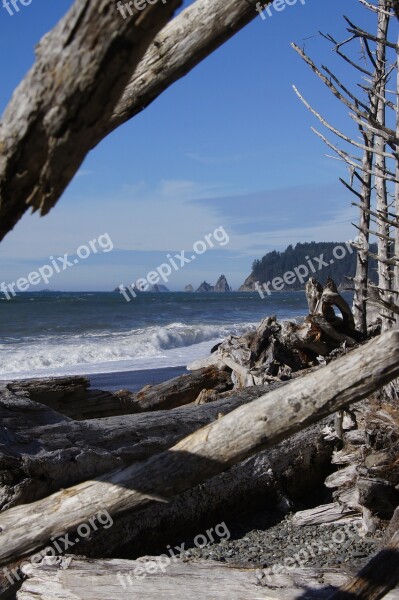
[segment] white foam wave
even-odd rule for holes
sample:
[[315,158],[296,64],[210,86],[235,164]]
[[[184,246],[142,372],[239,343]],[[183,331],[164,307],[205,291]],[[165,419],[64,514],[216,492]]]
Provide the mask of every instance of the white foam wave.
[[239,335],[252,329],[257,325],[253,323],[244,323],[220,325],[188,325],[181,323],[173,323],[163,327],[157,326],[123,332],[101,332],[70,336],[51,336],[14,341],[0,345],[0,379],[48,376],[85,373],[103,373],[119,371],[149,369],[184,365],[195,359],[206,355],[214,344],[229,335]]

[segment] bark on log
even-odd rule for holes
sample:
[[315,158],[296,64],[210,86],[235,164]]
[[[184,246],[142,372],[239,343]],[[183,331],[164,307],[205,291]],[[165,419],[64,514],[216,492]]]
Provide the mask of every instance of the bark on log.
[[[152,501],[164,501],[202,482],[263,449],[270,447],[349,404],[365,398],[399,374],[399,331],[391,331],[321,369],[272,392],[236,410],[184,439],[167,451],[132,466],[109,473],[99,478],[59,492],[27,506],[13,508],[0,515],[0,564],[7,563],[42,546],[49,537],[60,535],[75,528],[105,506],[112,515],[129,510],[137,510]],[[213,404],[204,405],[209,409]]]
[[103,474],[111,470],[138,461],[165,450],[187,435],[243,404],[247,403],[265,393],[268,388],[260,387],[232,393],[212,403],[199,406],[193,405],[172,410],[144,413],[91,420],[79,422],[70,420],[33,401],[24,398],[22,404],[18,394],[12,394],[10,390],[0,393],[0,419],[5,428],[0,428],[0,506],[1,510],[42,498],[58,490]]
[[[295,600],[310,598],[321,600],[327,600],[333,590],[344,583],[350,576],[350,571],[343,569],[290,568],[279,573],[267,573],[258,569],[233,566],[210,561],[185,562],[178,560],[172,560],[170,565],[164,565],[155,557],[144,557],[137,561],[109,560],[88,561],[81,558],[65,557],[61,559],[49,558],[39,565],[25,565],[24,570],[28,578],[17,595],[18,600],[51,600],[61,597],[65,600],[76,600],[76,593],[89,600],[113,600],[122,594],[129,594],[130,598],[169,600],[186,600],[193,597],[202,600]],[[399,591],[395,590],[386,595],[387,600],[399,600]]]
[[[0,240],[10,230],[30,206],[45,214],[54,205],[75,174],[88,151],[117,127],[145,108],[166,89],[189,71],[258,15],[252,4],[238,0],[198,0],[170,22],[154,40],[154,35],[160,30],[176,7],[181,3],[176,0],[150,5],[140,13],[140,27],[136,27],[133,17],[124,20],[103,0],[99,3],[79,0],[57,27],[45,37],[39,46],[37,63],[16,90],[0,125],[0,147],[3,155],[0,164]],[[132,51],[132,39],[134,43],[142,42],[141,46]],[[21,97],[26,99],[25,110],[21,112]],[[103,60],[93,61],[100,52],[105,56]],[[142,60],[144,53],[152,38],[153,42]],[[54,81],[59,82],[54,94]]]
[[102,122],[108,122],[135,69],[155,36],[164,26],[182,0],[146,4],[144,8],[125,20],[118,14],[109,0],[77,0],[66,15],[51,32],[43,38],[36,50],[37,61],[15,92],[0,122],[0,240],[10,230],[30,206],[45,215],[55,203],[78,169],[89,150],[98,142]]

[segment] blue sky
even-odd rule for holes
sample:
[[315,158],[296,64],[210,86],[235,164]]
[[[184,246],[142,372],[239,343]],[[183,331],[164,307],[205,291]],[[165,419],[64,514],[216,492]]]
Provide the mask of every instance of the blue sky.
[[[290,41],[298,42],[318,62],[328,64],[349,82],[352,72],[334,56],[327,42],[320,38],[318,31],[328,32],[340,39],[345,37],[343,13],[365,26],[373,22],[367,10],[360,8],[357,0],[307,0],[303,6],[299,0],[296,4],[264,20],[259,17],[189,74],[170,88],[148,108],[108,137],[91,153],[55,208],[44,218],[27,214],[0,246],[2,279],[8,282],[24,276],[47,261],[49,256],[74,252],[76,248],[106,232],[112,239],[114,250],[88,259],[53,279],[50,288],[64,290],[109,290],[123,282],[129,284],[164,262],[166,254],[192,248],[193,244],[221,226],[229,233],[229,244],[210,250],[172,277],[167,285],[172,289],[182,289],[188,282],[196,286],[205,278],[212,283],[223,272],[233,287],[238,287],[250,272],[252,261],[273,249],[280,249],[299,241],[347,240],[355,235],[350,220],[356,220],[356,212],[350,205],[351,197],[337,180],[346,173],[342,165],[325,157],[326,148],[310,131],[310,125],[318,125],[292,92],[292,83],[336,126],[348,131],[348,118],[344,110],[290,48]],[[34,47],[44,33],[51,29],[72,3],[67,0],[34,0],[12,17],[0,6],[0,59],[1,65],[0,110],[4,111],[13,91],[34,60]]]

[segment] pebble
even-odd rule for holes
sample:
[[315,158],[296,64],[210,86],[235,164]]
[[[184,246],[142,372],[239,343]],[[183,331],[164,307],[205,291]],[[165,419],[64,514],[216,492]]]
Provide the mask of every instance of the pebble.
[[[252,515],[249,524],[245,520],[232,523],[226,523],[230,532],[230,538],[217,541],[204,548],[191,547],[181,558],[189,556],[191,560],[203,559],[245,565],[253,567],[266,568],[278,564],[284,564],[284,560],[290,558],[298,561],[298,566],[319,567],[345,565],[354,568],[359,568],[374,554],[378,551],[384,531],[378,531],[369,538],[360,538],[357,534],[355,529],[336,525],[328,526],[309,526],[295,529],[292,524],[292,514],[282,518],[276,524],[276,515],[270,515],[270,526],[265,525],[260,528],[256,523],[256,516]],[[263,525],[268,519],[264,512],[260,521]],[[344,532],[338,535],[333,537],[335,531]],[[185,548],[189,548],[188,542]]]

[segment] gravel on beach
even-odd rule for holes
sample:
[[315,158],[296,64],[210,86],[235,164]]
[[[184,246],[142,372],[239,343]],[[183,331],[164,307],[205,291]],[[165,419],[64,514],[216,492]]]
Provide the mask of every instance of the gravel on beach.
[[[381,529],[371,535],[364,537],[358,536],[356,525],[327,525],[296,527],[292,526],[292,514],[276,523],[276,515],[264,514],[262,519],[266,522],[254,527],[251,518],[249,523],[242,521],[231,525],[226,523],[231,536],[207,544],[203,549],[187,542],[185,552],[179,557],[184,560],[204,559],[260,568],[273,568],[273,565],[282,566],[295,563],[299,567],[338,567],[342,565],[356,569],[362,566],[379,549],[384,533]],[[274,520],[275,524],[269,525]]]

